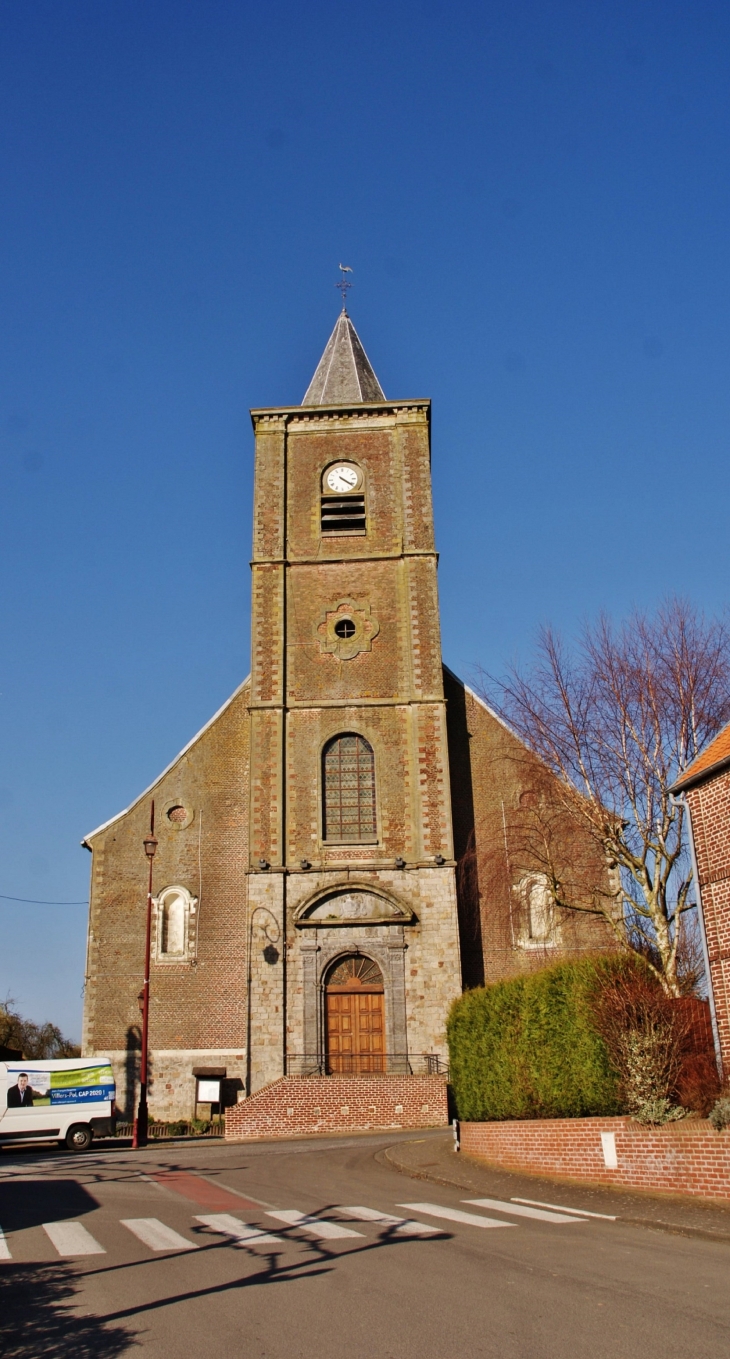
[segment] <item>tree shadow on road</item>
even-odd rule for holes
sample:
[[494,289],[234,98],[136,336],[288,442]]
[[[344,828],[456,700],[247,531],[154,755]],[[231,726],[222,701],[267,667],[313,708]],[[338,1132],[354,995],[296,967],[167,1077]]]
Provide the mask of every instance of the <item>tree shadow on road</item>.
[[75,1311],[76,1299],[75,1275],[66,1266],[57,1264],[3,1264],[4,1289],[0,1318],[0,1352],[4,1359],[63,1359],[113,1359],[130,1353],[137,1342],[133,1333],[126,1326],[103,1324],[93,1316],[81,1316]]

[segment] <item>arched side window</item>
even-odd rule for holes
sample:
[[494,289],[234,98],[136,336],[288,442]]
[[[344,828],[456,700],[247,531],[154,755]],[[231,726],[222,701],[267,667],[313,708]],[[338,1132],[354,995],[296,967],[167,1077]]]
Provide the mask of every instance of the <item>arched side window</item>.
[[336,843],[372,842],[376,836],[375,768],[373,749],[363,737],[351,732],[333,737],[326,746],[323,755],[323,787],[324,839]]
[[534,872],[525,875],[516,888],[521,901],[520,944],[527,948],[549,948],[560,944],[560,922],[556,917],[556,911],[547,878],[544,873]]
[[155,899],[157,911],[157,956],[160,961],[183,961],[191,957],[193,938],[192,920],[197,904],[197,898],[193,897],[185,887],[171,886],[164,889]]

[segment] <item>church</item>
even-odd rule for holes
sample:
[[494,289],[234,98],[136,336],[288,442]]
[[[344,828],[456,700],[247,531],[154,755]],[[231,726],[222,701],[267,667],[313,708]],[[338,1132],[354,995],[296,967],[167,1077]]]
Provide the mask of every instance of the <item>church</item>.
[[[255,482],[253,521],[251,674],[136,802],[84,838],[92,860],[82,1052],[110,1057],[116,1069],[119,1108],[132,1115],[141,1050],[139,999],[144,970],[147,865],[143,848],[153,800],[158,847],[154,863],[150,1029],[150,1112],[161,1120],[193,1117],[212,1081],[221,1080],[221,1104],[233,1105],[285,1076],[435,1073],[447,1067],[445,1025],[450,1006],[463,988],[506,977],[573,953],[606,946],[604,928],[594,916],[554,908],[543,866],[524,827],[536,808],[550,807],[554,778],[492,711],[442,662],[431,483],[430,401],[387,399],[344,307],[300,406],[254,409]],[[565,832],[564,858],[588,863],[592,852]]]

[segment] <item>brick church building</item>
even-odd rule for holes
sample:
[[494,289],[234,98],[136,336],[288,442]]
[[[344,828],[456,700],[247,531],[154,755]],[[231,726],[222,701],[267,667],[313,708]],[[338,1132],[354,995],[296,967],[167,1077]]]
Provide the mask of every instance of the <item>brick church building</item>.
[[730,724],[727,724],[684,772],[671,791],[683,800],[688,813],[695,885],[701,923],[709,997],[718,1065],[726,1082],[730,1072]]
[[147,867],[143,847],[153,798],[157,812],[150,1021],[150,1112],[161,1119],[193,1115],[200,1079],[222,1077],[224,1102],[234,1103],[284,1075],[433,1072],[446,1060],[445,1020],[460,990],[606,943],[597,919],[554,910],[543,873],[520,829],[531,805],[550,801],[551,776],[497,717],[442,663],[430,470],[430,401],[387,400],[344,308],[300,406],[252,410],[255,445],[251,675],[133,805],[85,837],[92,859],[83,1051],[111,1056],[117,1070],[119,1104],[131,1114],[139,1061],[139,994],[143,978]]

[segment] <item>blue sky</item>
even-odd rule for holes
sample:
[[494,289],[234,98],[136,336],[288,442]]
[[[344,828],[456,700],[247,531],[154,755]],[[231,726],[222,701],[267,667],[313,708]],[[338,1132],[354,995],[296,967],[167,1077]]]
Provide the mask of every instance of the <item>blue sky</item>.
[[[90,863],[80,837],[126,805],[206,721],[247,672],[252,446],[249,406],[299,403],[338,313],[337,262],[354,267],[350,311],[387,396],[433,398],[433,464],[445,660],[463,675],[528,654],[536,626],[548,620],[570,635],[603,607],[618,616],[676,589],[711,612],[725,607],[730,394],[729,99],[730,10],[722,3],[488,3],[293,4],[289,2],[0,2],[0,532],[2,616],[0,802],[0,894],[53,901],[84,901]],[[0,995],[12,994],[26,1014],[80,1034],[85,909],[1,903]]]

